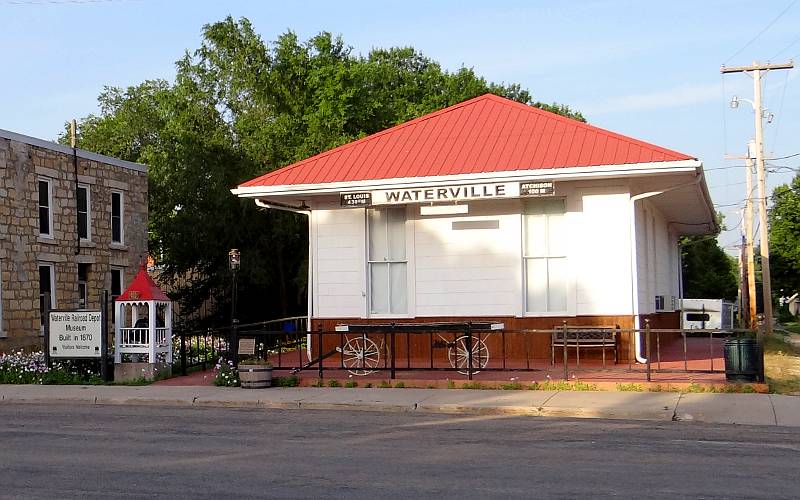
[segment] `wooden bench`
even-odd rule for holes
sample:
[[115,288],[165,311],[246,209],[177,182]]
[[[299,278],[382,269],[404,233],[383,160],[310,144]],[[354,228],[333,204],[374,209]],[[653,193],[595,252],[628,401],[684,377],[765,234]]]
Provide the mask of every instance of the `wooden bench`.
[[566,342],[567,348],[575,347],[576,353],[576,364],[580,365],[580,348],[601,348],[604,368],[606,364],[606,349],[613,349],[614,353],[614,362],[618,364],[617,334],[619,330],[619,326],[583,326],[567,325],[566,330],[563,325],[555,326],[551,338],[551,365],[555,364],[556,348],[563,349]]

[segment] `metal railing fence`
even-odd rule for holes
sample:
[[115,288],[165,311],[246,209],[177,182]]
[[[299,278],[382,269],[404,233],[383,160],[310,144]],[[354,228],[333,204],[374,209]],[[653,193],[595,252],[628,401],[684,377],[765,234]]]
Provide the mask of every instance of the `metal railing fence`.
[[[578,327],[569,325],[547,330],[492,329],[489,324],[473,322],[438,324],[401,323],[385,325],[352,325],[333,331],[306,332],[297,327],[306,323],[298,321],[295,326],[285,327],[287,321],[302,318],[285,318],[281,320],[207,330],[178,333],[181,371],[185,372],[189,367],[216,363],[220,357],[236,359],[238,354],[228,348],[244,337],[256,340],[256,355],[268,359],[276,370],[314,370],[321,379],[327,371],[346,371],[358,376],[384,371],[393,380],[399,372],[451,372],[463,375],[470,380],[479,372],[528,372],[547,371],[569,381],[574,374],[600,371],[639,374],[647,381],[656,373],[725,373],[723,339],[731,337],[756,337],[756,332],[749,330],[724,330],[652,329],[647,323],[643,329],[613,328],[613,337],[594,338],[592,346],[582,345],[581,338],[589,329],[608,330],[607,327]],[[757,377],[763,381],[763,349]],[[613,347],[615,351],[613,362],[605,351]]]

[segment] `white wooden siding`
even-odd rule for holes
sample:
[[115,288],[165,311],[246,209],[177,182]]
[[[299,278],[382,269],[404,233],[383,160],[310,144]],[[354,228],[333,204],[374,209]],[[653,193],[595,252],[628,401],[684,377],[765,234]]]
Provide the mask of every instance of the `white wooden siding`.
[[677,237],[673,235],[669,229],[669,224],[659,210],[646,200],[637,204],[636,215],[636,232],[638,261],[637,261],[639,296],[639,314],[648,314],[656,312],[655,305],[655,296],[664,295],[664,311],[673,311],[671,300],[672,296],[678,297],[679,250],[677,246]]
[[631,291],[630,199],[627,191],[607,189],[603,190],[585,189],[578,192],[582,194],[582,213],[576,218],[578,225],[573,231],[575,241],[571,253],[571,265],[576,271],[576,311],[578,315],[615,315],[632,314]]
[[312,215],[312,239],[314,260],[313,273],[314,278],[313,295],[314,316],[319,318],[332,317],[363,317],[365,313],[365,265],[365,213],[363,209],[332,209],[328,210],[313,210]]
[[[470,215],[447,217],[425,217],[414,215],[415,304],[417,316],[519,315],[522,290],[521,269],[521,232],[520,205],[517,200],[491,203],[470,203]],[[500,226],[496,229],[452,229],[453,221],[479,221],[497,220]]]

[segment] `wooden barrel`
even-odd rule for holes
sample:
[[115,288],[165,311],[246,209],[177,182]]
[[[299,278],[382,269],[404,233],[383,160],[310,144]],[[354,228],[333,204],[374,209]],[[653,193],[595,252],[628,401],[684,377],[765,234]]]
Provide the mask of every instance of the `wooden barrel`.
[[271,387],[273,367],[266,365],[240,365],[238,370],[239,372],[240,386],[247,389]]

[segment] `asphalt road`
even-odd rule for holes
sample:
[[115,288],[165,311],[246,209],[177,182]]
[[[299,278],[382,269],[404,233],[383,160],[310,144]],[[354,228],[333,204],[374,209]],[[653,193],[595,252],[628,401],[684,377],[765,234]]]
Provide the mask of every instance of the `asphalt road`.
[[460,416],[390,413],[294,410],[172,408],[139,406],[43,405],[0,403],[0,498],[112,498],[116,497],[229,498],[535,498],[617,497],[630,498],[797,498],[800,494],[800,431],[790,428],[730,426],[678,422],[666,423],[563,419],[527,417]]

